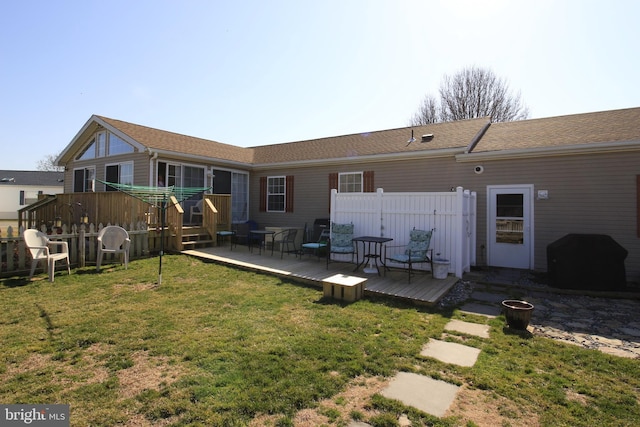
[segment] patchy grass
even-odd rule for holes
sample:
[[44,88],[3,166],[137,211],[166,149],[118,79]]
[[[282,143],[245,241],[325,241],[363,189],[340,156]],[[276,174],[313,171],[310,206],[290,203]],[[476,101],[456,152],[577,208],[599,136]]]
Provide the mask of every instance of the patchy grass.
[[[459,312],[444,313],[382,300],[364,300],[345,305],[322,299],[322,291],[267,276],[244,272],[178,255],[163,257],[163,286],[155,287],[157,259],[133,261],[126,271],[120,265],[97,274],[90,268],[77,270],[70,276],[59,274],[52,285],[41,275],[38,280],[8,279],[0,282],[0,401],[4,403],[70,403],[72,426],[148,425],[259,426],[346,426],[353,419],[376,425],[392,425],[403,413],[416,425],[572,425],[640,425],[640,363],[540,338],[509,334],[501,318],[491,320],[491,338],[487,340],[450,335],[446,337],[483,349],[477,364],[471,368],[457,367],[419,356],[420,350],[430,337],[440,338],[445,324]],[[382,397],[379,393],[397,370],[416,372],[464,386],[447,417],[440,420]]]

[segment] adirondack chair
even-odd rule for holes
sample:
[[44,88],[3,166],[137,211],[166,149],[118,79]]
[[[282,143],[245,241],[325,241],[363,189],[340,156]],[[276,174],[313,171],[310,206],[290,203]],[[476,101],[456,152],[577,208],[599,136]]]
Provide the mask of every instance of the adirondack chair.
[[125,267],[125,269],[128,268],[130,241],[129,235],[125,229],[119,226],[106,226],[100,230],[97,240],[98,240],[98,251],[96,268],[99,272],[103,259],[105,253],[120,254],[122,257]]
[[332,223],[331,228],[329,246],[327,257],[327,267],[332,260],[331,255],[334,254],[351,254],[351,263],[354,263],[354,256],[356,253],[356,248],[353,241],[354,235],[354,226],[352,223],[348,224],[340,224]]
[[411,276],[413,272],[413,265],[421,263],[431,263],[431,272],[433,269],[430,245],[433,230],[426,231],[424,230],[418,230],[414,228],[410,233],[410,240],[406,246],[387,246],[387,255],[391,250],[391,255],[387,256],[385,260],[408,266],[408,282],[410,283]]
[[[54,282],[55,266],[56,261],[66,260],[68,272],[70,275],[70,266],[68,245],[67,242],[55,241],[50,241],[46,234],[34,229],[29,229],[24,231],[24,240],[26,245],[30,252],[32,259],[29,280],[33,277],[37,265],[39,261],[45,261],[47,265],[47,269],[50,282]],[[50,249],[55,246],[59,247],[59,253],[51,253]]]

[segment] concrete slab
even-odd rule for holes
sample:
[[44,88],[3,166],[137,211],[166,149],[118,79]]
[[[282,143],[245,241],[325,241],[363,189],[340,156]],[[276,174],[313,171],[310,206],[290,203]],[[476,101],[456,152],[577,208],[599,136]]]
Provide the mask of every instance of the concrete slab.
[[420,354],[423,356],[430,357],[446,363],[455,364],[461,366],[470,367],[474,365],[480,352],[480,349],[461,344],[431,339],[423,348]]
[[500,306],[495,305],[491,305],[476,303],[468,303],[459,308],[461,311],[466,313],[486,316],[486,317],[490,318],[494,318],[500,315],[502,310]]
[[401,401],[405,405],[410,406],[429,414],[439,417],[443,416],[455,398],[459,388],[458,386],[425,376],[412,373],[403,372],[399,372],[386,388],[380,393],[385,397]]
[[490,326],[476,323],[467,322],[455,319],[453,319],[445,325],[444,329],[449,331],[453,331],[475,336],[482,338],[489,338],[489,334]]

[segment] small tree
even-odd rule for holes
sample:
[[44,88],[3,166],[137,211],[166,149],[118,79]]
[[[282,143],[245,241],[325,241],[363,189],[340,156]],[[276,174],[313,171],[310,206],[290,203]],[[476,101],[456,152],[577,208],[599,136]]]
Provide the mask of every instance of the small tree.
[[439,90],[440,100],[439,104],[434,96],[428,94],[411,120],[411,125],[415,126],[439,122],[444,122],[483,117],[489,116],[493,122],[499,122],[526,119],[529,115],[528,109],[522,102],[519,94],[511,94],[505,80],[499,78],[490,70],[474,67],[469,67],[452,76],[444,76]]
[[39,171],[64,171],[64,167],[57,166],[55,162],[59,154],[48,154],[42,159],[37,162],[36,169]]

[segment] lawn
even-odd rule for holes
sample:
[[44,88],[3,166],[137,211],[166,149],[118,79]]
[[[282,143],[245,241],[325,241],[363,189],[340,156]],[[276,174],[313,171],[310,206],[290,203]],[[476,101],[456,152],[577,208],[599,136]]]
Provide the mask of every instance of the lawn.
[[[0,281],[0,403],[70,403],[72,426],[154,425],[255,426],[331,425],[344,427],[353,419],[379,426],[393,426],[402,413],[416,426],[533,425],[559,426],[640,425],[640,361],[615,357],[542,338],[510,333],[504,326],[504,319],[469,318],[456,310],[444,312],[380,299],[365,299],[349,305],[323,299],[321,290],[270,277],[203,262],[183,255],[164,256],[162,286],[156,287],[158,259],[133,260],[127,270],[118,265],[96,274],[93,268],[75,270],[70,277],[59,272],[53,285],[42,274],[31,282],[21,277]],[[396,371],[416,372],[463,386],[459,399],[446,418],[438,419],[382,397],[377,393]],[[451,335],[447,338],[483,349],[477,363],[471,369],[449,365],[418,355],[429,338],[441,338],[445,324],[453,317],[491,325],[491,339]]]

